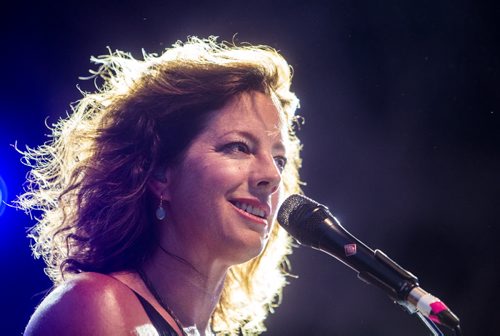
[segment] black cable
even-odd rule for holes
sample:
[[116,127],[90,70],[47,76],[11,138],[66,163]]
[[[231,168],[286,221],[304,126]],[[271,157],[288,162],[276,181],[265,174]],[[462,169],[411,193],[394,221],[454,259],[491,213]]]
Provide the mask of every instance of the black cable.
[[461,325],[456,325],[456,327],[454,329],[455,336],[462,336],[462,332],[460,326]]

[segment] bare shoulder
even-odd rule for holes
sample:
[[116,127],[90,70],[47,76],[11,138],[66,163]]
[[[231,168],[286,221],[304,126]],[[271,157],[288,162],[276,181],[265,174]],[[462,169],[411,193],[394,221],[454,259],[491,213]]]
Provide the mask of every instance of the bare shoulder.
[[110,276],[97,273],[82,273],[62,284],[52,291],[41,303],[31,318],[25,332],[25,336],[38,335],[131,335],[138,334],[133,331],[148,323],[148,319],[133,292],[124,284]]

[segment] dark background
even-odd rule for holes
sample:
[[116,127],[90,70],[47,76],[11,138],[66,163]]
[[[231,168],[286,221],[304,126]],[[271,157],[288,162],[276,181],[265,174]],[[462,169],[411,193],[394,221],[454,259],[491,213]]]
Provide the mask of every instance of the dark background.
[[[304,144],[302,177],[308,183],[304,190],[309,196],[329,206],[345,227],[373,248],[379,248],[419,277],[422,287],[443,299],[461,319],[465,335],[495,335],[495,317],[499,314],[498,227],[500,156],[500,68],[498,6],[480,1],[222,1],[191,2],[187,1],[83,1],[58,5],[54,2],[18,1],[16,6],[2,4],[0,26],[1,59],[0,86],[0,184],[3,179],[2,196],[8,203],[20,192],[26,170],[11,144],[35,146],[45,141],[45,119],[49,125],[66,114],[70,102],[78,100],[78,76],[88,76],[89,56],[107,53],[106,48],[125,50],[140,58],[141,48],[154,53],[189,35],[204,37],[215,35],[230,41],[237,32],[236,40],[270,45],[280,50],[295,69],[293,88],[301,100],[300,114],[307,120],[299,133]],[[268,335],[428,335],[421,323],[390,302],[384,293],[357,280],[355,274],[341,263],[316,251],[300,248],[291,257],[294,274],[298,275],[285,290],[282,304],[268,320]],[[2,335],[20,335],[32,311],[50,285],[41,262],[32,260],[25,229],[35,223],[20,212],[2,205],[0,219]],[[91,90],[91,82],[79,84]]]

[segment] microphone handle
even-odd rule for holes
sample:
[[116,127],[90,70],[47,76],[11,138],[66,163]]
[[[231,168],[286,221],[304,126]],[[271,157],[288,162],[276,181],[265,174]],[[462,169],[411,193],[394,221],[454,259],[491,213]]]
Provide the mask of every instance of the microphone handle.
[[396,301],[405,301],[412,289],[418,285],[418,279],[411,273],[404,269],[385,254],[379,250],[374,251],[356,238],[343,227],[334,216],[324,218],[324,223],[330,227],[322,230],[319,239],[313,248],[318,249],[331,255],[351,268],[358,273],[358,278],[370,284],[377,286],[387,293],[390,297]]
[[410,313],[420,312],[432,321],[446,326],[452,329],[456,328],[460,322],[457,316],[440,300],[419,287],[418,278],[395,262],[379,249],[373,250],[359,240],[346,230],[335,217],[323,208],[329,216],[325,216],[323,222],[330,227],[320,230],[321,234],[316,243],[305,244],[331,255],[358,273],[358,278],[369,284],[372,284],[380,288]]

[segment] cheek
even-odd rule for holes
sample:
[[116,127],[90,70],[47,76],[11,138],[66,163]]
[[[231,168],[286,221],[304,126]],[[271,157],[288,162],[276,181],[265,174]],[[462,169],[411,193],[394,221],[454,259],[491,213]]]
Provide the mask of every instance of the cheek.
[[282,183],[279,186],[277,191],[273,194],[272,193],[271,199],[273,214],[273,215],[274,220],[279,209],[278,208],[282,201],[284,196],[284,189]]
[[216,163],[209,163],[200,167],[200,171],[198,172],[199,180],[199,187],[203,187],[205,192],[211,192],[218,189],[224,189],[227,193],[240,185],[245,181],[245,169],[243,165],[234,162],[220,161]]

